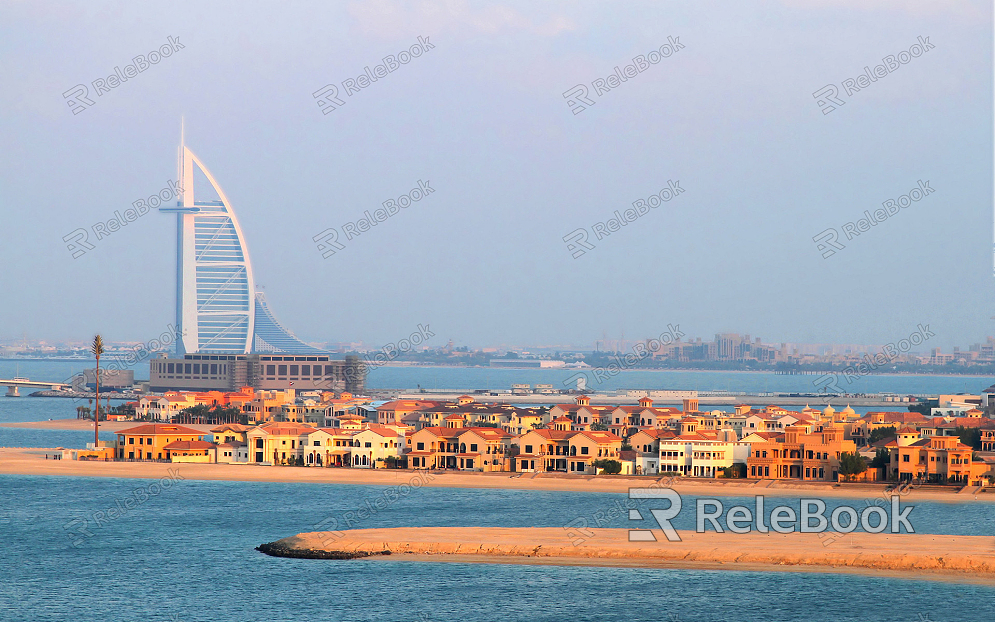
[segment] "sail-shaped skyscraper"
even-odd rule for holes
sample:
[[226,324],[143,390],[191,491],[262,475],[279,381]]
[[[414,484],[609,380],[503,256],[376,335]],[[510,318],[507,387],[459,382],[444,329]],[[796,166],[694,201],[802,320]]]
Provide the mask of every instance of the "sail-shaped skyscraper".
[[[226,195],[209,170],[186,145],[182,133],[178,156],[178,176],[179,196],[175,207],[162,207],[159,211],[177,214],[176,297],[176,325],[180,333],[177,354],[196,353],[248,353],[256,351],[299,353],[315,353],[319,350],[303,342],[276,319],[261,293],[256,292],[249,252],[242,229]],[[195,171],[200,171],[214,189],[218,199],[197,200],[195,193]]]
[[[282,388],[317,389],[362,392],[366,373],[355,356],[336,361],[320,350],[303,342],[281,324],[270,309],[263,294],[256,291],[251,262],[243,231],[226,195],[210,171],[186,145],[182,131],[178,157],[178,195],[176,205],[160,207],[160,212],[176,214],[176,326],[178,334],[176,358],[154,359],[149,366],[152,390],[177,389],[236,389],[244,385],[265,389]],[[195,174],[200,172],[215,191],[204,187],[206,198],[195,196]]]

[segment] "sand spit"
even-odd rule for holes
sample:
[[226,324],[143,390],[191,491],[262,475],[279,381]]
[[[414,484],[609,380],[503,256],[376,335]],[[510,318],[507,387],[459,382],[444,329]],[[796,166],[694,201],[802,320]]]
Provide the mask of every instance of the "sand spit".
[[764,534],[753,532],[745,534],[679,531],[682,542],[629,542],[627,529],[594,529],[590,537],[582,538],[562,528],[392,528],[303,533],[265,545],[270,555],[321,558],[334,554],[336,559],[390,554],[392,560],[474,562],[641,567],[671,567],[692,569],[779,570],[864,573],[995,585],[995,550],[991,537],[908,534],[903,535],[854,533],[825,545],[826,540],[813,533]]

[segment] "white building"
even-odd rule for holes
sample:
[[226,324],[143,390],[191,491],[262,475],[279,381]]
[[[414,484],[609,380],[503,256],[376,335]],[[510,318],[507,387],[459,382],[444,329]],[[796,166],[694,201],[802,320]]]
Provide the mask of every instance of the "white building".
[[387,457],[397,458],[404,453],[406,447],[404,434],[393,428],[376,424],[371,425],[353,434],[352,461],[352,467],[371,468],[383,467]]
[[713,478],[721,474],[721,470],[732,466],[737,463],[746,464],[751,445],[739,441],[710,439],[698,434],[685,434],[671,439],[660,439],[659,444],[660,449],[659,466],[660,472],[676,472],[688,477]]

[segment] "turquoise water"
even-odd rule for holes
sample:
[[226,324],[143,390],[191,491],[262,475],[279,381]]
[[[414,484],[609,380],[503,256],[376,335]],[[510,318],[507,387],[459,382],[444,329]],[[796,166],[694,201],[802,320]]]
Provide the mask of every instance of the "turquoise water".
[[[556,388],[575,388],[575,383],[563,384],[576,374],[574,370],[425,367],[379,367],[369,371],[367,386],[374,389],[414,389],[419,386],[426,389],[469,391],[477,389],[510,389],[512,384],[551,384]],[[756,393],[760,392],[817,393],[814,381],[820,377],[816,375],[780,375],[762,372],[678,371],[644,371],[628,370],[609,378],[601,383],[595,383],[590,373],[589,388],[599,390],[634,389],[719,391]],[[991,385],[995,378],[988,376],[929,376],[873,374],[855,379],[851,384],[841,380],[840,387],[851,393],[933,394],[966,392],[977,393]],[[62,381],[86,367],[94,367],[91,362],[20,361],[0,360],[0,378],[12,378],[17,372],[34,380]],[[133,365],[137,378],[148,378],[148,361]]]
[[[166,488],[148,490],[152,480],[136,480],[0,476],[0,569],[0,619],[7,621],[217,621],[420,620],[735,621],[764,622],[830,620],[836,622],[893,621],[897,622],[995,620],[995,588],[847,575],[397,562],[389,559],[343,561],[272,559],[253,550],[256,545],[313,528],[321,520],[351,512],[384,494],[381,487],[296,484],[177,481]],[[421,488],[353,527],[400,525],[562,526],[567,516],[591,515],[612,505],[622,495]],[[927,522],[942,532],[957,533],[974,529],[994,534],[991,517],[972,509],[933,504],[936,515]],[[92,517],[135,495],[135,488],[157,493],[116,519],[95,522]],[[88,535],[79,533],[80,518],[87,520]]]
[[[24,397],[14,398],[0,397],[0,423],[43,421],[51,419],[70,419],[76,417],[76,406],[82,405],[92,406],[85,400],[76,401],[65,398],[36,398]],[[48,447],[85,448],[87,443],[93,441],[93,430],[83,431],[42,430],[0,427],[0,447]],[[101,440],[114,440],[114,434],[102,431],[100,435]]]
[[[995,588],[821,573],[774,573],[399,562],[391,559],[340,561],[278,559],[257,553],[254,546],[317,527],[324,520],[335,519],[340,527],[451,526],[561,527],[579,518],[604,526],[656,528],[656,524],[629,522],[620,508],[626,497],[617,494],[417,488],[369,518],[347,525],[347,516],[384,496],[385,487],[176,480],[167,489],[151,480],[0,476],[0,622],[90,620],[125,622],[389,620],[546,621],[743,621],[924,622],[995,620]],[[909,519],[919,533],[989,535],[995,558],[995,512],[990,504],[917,503]],[[370,377],[408,387],[437,373],[454,376],[463,389],[485,381],[503,388],[517,381],[536,383],[546,370],[471,370],[383,368]],[[66,398],[0,398],[0,423],[74,417],[76,404]],[[84,446],[93,433],[0,428],[0,446]],[[806,378],[702,371],[701,376],[715,383],[745,377],[746,384]],[[953,391],[966,379],[935,377],[915,380],[933,387],[908,392]],[[113,521],[107,512],[131,499],[143,499]],[[678,529],[694,528],[688,508],[673,521]],[[798,499],[766,498],[767,508],[782,503],[798,508]],[[681,372],[633,372],[665,381]],[[908,382],[915,377],[895,376],[881,390],[899,391],[894,381]],[[726,508],[739,502],[752,507],[754,498],[724,498]],[[840,501],[827,500],[828,514]],[[22,367],[22,375],[40,376]]]

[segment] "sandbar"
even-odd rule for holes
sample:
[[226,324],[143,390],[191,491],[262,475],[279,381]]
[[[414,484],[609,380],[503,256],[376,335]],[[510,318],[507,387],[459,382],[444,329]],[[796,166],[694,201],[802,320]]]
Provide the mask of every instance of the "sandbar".
[[627,529],[594,529],[583,536],[563,528],[422,527],[418,528],[386,528],[304,533],[261,546],[269,555],[297,557],[330,557],[339,559],[355,556],[368,560],[569,565],[716,570],[853,573],[916,579],[928,579],[995,586],[995,542],[992,537],[919,534],[887,534],[853,533],[827,544],[818,534],[793,532],[785,534],[751,532],[744,534],[680,531],[681,542],[667,542],[662,533],[656,533],[658,542],[629,542]]

